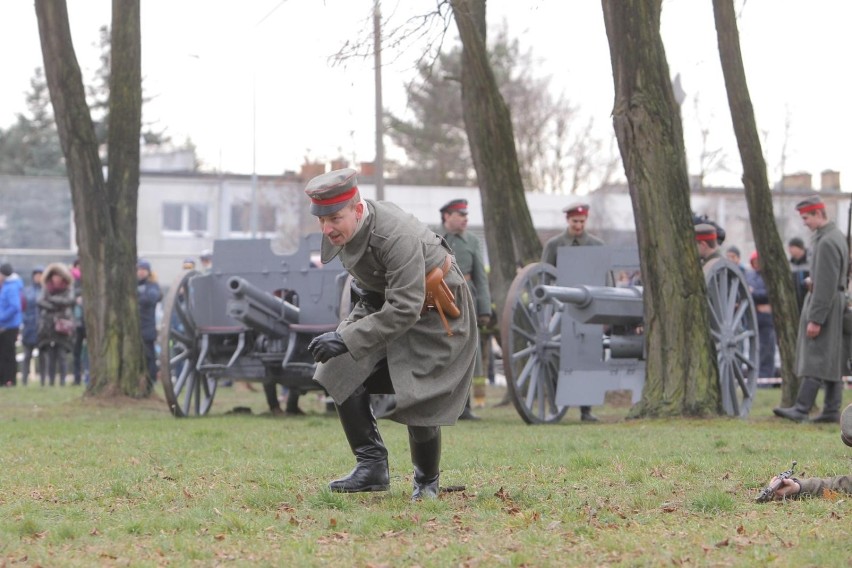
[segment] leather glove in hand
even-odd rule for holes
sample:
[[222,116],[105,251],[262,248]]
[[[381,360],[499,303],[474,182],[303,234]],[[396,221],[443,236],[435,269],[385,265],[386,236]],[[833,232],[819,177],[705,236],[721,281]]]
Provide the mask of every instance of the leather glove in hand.
[[332,358],[348,352],[348,349],[337,331],[322,334],[316,337],[309,343],[308,348],[316,362],[321,363],[325,363]]

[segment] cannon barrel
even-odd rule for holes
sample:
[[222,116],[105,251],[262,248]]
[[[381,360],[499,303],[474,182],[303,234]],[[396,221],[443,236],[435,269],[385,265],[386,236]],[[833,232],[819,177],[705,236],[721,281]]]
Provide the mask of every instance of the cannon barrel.
[[299,323],[299,308],[288,302],[256,287],[243,278],[235,276],[228,280],[228,289],[235,299],[228,300],[227,311],[229,316],[252,328],[274,337],[281,337],[289,334],[289,325]]
[[644,315],[643,298],[643,291],[641,287],[631,287],[619,288],[607,286],[592,286],[584,285],[575,287],[540,285],[533,288],[533,296],[540,302],[551,301],[555,300],[567,304],[567,310],[574,319],[582,323],[610,325],[636,325],[641,323]]

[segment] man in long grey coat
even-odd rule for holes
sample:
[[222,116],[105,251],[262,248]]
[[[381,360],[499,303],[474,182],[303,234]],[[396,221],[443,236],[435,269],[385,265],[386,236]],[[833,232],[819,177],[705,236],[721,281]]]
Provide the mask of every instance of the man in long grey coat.
[[[311,200],[311,213],[318,217],[323,234],[321,257],[323,264],[338,256],[353,279],[353,292],[358,299],[349,315],[335,331],[319,335],[308,347],[318,364],[314,378],[334,399],[344,431],[357,462],[350,474],[329,484],[330,490],[338,492],[380,491],[389,489],[388,457],[371,408],[369,394],[379,386],[392,385],[397,407],[386,417],[407,425],[414,473],[413,499],[437,498],[441,447],[440,426],[455,424],[467,400],[477,349],[476,313],[470,291],[445,242],[414,217],[391,203],[361,200],[354,169],[342,169],[318,176],[308,183],[305,191]],[[452,294],[459,315],[424,308],[427,273],[440,266],[445,284]]]
[[812,422],[839,422],[842,397],[843,343],[842,324],[846,301],[845,291],[847,284],[848,248],[844,236],[834,223],[827,218],[824,204],[819,196],[813,196],[799,203],[796,207],[804,223],[813,233],[813,253],[811,269],[811,287],[805,298],[799,324],[796,355],[796,373],[802,380],[794,407],[776,408],[772,411],[778,416],[799,422],[806,421],[821,386],[826,389],[822,414],[814,418]]

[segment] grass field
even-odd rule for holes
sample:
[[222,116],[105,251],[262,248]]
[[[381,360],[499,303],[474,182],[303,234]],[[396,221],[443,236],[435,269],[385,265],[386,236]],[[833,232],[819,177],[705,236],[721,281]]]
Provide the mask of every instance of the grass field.
[[[511,406],[478,410],[483,420],[445,428],[441,483],[467,487],[433,502],[409,503],[411,472],[405,427],[385,420],[379,423],[391,456],[391,492],[340,496],[325,490],[326,481],[348,472],[354,462],[335,416],[327,416],[314,393],[302,398],[308,417],[276,419],[265,413],[264,394],[240,388],[220,388],[211,415],[197,419],[173,419],[162,399],[111,406],[82,399],[80,387],[43,388],[34,385],[0,390],[0,566],[423,566],[852,566],[852,540],[848,539],[852,502],[847,496],[756,505],[752,500],[771,476],[798,460],[797,477],[852,473],[852,451],[840,442],[837,425],[797,425],[772,417],[771,409],[780,399],[780,390],[761,389],[749,419],[625,421],[626,408],[607,406],[594,409],[603,424],[581,424],[574,408],[559,425],[526,426]],[[253,414],[228,414],[236,406],[249,406]],[[500,400],[502,390],[489,391],[489,404]]]

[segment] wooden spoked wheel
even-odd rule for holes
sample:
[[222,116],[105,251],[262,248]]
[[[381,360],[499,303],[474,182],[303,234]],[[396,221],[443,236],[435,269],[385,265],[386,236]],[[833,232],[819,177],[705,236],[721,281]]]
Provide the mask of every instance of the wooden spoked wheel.
[[755,305],[742,272],[734,265],[725,259],[717,259],[706,264],[703,268],[707,289],[709,308],[708,318],[716,348],[722,406],[726,414],[735,417],[746,417],[750,412],[757,386],[759,346]]
[[514,279],[508,293],[501,323],[501,335],[503,354],[503,365],[509,393],[515,408],[527,424],[558,423],[567,411],[567,407],[556,405],[556,392],[560,363],[562,304],[555,301],[539,301],[534,299],[533,290],[540,285],[554,285],[557,275],[555,267],[546,263],[532,263],[523,268]]
[[200,355],[200,336],[191,312],[192,292],[192,279],[200,273],[193,270],[180,275],[170,289],[164,304],[163,320],[159,340],[159,375],[170,410],[175,417],[202,416],[208,413],[215,395],[217,384],[216,379],[197,369]]

